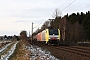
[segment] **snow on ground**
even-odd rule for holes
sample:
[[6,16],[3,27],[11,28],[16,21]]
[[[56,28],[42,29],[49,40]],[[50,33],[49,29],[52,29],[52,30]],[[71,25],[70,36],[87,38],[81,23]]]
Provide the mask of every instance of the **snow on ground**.
[[[16,47],[16,44],[19,42],[16,42],[10,50],[5,54],[1,56],[1,60],[8,60],[8,59],[13,53]],[[13,43],[12,41],[11,45]],[[8,46],[7,44],[6,46]]]
[[31,51],[30,60],[60,60],[58,59],[53,56],[52,56],[50,52],[46,50],[44,50],[41,48],[37,46],[33,45],[26,47]]
[[1,52],[6,49],[6,48],[12,44],[13,43],[8,43],[10,44],[7,44],[0,49],[0,53]]
[[[30,60],[60,60],[52,55],[51,54],[50,52],[35,45],[28,45],[30,46],[25,46],[26,50],[28,49],[30,51],[30,55],[29,56]],[[8,60],[9,56],[12,55],[12,54],[14,51],[16,47],[16,44],[19,42],[16,42],[12,48],[7,52],[9,53],[5,53],[7,54],[1,56],[1,60]],[[6,47],[10,45],[12,43],[10,43],[6,45]],[[28,56],[27,52],[25,55]],[[4,51],[5,46],[3,49]],[[1,51],[2,51],[2,50],[1,49]]]

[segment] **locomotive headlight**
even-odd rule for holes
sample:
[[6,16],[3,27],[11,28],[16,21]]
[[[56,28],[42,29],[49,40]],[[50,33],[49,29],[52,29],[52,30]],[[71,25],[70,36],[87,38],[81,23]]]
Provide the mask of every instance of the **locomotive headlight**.
[[58,37],[57,39],[59,39]]
[[51,39],[50,37],[49,39]]

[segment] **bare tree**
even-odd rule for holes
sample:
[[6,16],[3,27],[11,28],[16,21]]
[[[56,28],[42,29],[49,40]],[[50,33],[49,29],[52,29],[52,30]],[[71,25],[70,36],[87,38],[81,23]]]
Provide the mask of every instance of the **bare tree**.
[[62,12],[57,8],[56,7],[55,11],[52,16],[54,18],[62,16]]

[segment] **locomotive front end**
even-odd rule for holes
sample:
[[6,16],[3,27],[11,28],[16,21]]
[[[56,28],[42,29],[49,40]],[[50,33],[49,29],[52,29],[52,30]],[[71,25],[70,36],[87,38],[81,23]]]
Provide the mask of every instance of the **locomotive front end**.
[[48,42],[52,44],[59,44],[60,38],[60,30],[58,29],[49,29],[49,41]]

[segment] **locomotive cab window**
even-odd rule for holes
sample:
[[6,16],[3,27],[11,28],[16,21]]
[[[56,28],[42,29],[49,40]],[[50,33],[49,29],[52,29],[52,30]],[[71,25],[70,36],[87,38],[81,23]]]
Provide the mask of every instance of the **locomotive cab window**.
[[54,35],[52,34],[57,35],[58,35],[58,29],[50,29],[49,32],[50,35]]

